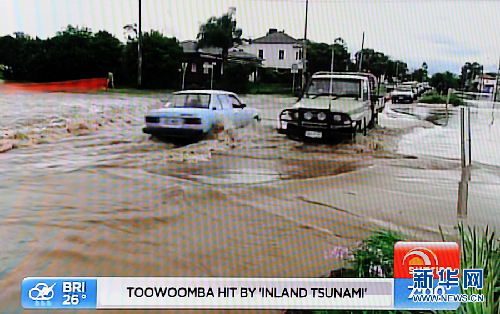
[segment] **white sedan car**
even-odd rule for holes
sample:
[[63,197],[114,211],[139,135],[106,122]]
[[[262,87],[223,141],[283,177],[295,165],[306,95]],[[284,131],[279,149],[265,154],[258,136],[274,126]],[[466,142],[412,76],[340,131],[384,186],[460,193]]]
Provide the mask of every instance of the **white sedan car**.
[[259,113],[254,109],[248,108],[235,93],[217,90],[188,90],[176,92],[159,108],[152,110],[145,115],[145,125],[143,129],[144,133],[162,137],[167,137],[191,139],[197,140],[201,138],[214,128],[222,126],[226,129],[239,128],[243,127],[251,123],[255,120],[260,120]]

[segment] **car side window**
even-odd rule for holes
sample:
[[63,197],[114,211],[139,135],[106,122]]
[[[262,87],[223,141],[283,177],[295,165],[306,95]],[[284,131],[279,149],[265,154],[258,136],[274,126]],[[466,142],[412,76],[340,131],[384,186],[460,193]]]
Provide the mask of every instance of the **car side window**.
[[365,101],[369,100],[369,92],[368,85],[365,81],[363,84],[363,100]]
[[219,97],[220,103],[222,107],[222,110],[225,110],[230,109],[230,101],[228,95],[222,94],[219,95]]
[[233,95],[230,95],[229,98],[231,102],[232,108],[236,108],[241,109],[241,104],[240,100]]
[[220,96],[222,95],[214,95],[212,96],[213,100],[213,110],[222,110],[222,99],[220,99]]

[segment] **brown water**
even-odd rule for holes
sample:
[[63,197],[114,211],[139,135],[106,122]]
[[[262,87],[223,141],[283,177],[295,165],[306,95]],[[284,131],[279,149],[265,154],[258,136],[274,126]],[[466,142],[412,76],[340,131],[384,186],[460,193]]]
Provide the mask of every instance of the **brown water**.
[[[0,313],[21,313],[19,292],[22,279],[29,276],[256,276],[302,277],[321,276],[344,263],[324,255],[335,246],[351,246],[378,228],[391,229],[411,235],[413,239],[439,239],[439,224],[451,235],[455,235],[457,183],[460,177],[460,163],[455,159],[411,154],[398,144],[402,136],[404,141],[415,128],[437,128],[425,119],[390,110],[380,118],[383,126],[371,131],[367,137],[359,136],[355,143],[330,146],[297,143],[277,134],[274,129],[278,112],[294,101],[288,97],[247,96],[245,102],[261,111],[264,121],[236,131],[235,148],[229,147],[221,137],[186,146],[178,146],[152,139],[141,132],[143,113],[167,94],[45,94],[12,93],[0,95],[0,128],[3,144],[14,147],[0,156]],[[491,211],[499,197],[491,177],[481,190],[471,190],[471,206],[480,199],[482,210],[470,213],[471,223],[481,224],[490,221],[483,214]],[[497,176],[493,165],[488,175]]]

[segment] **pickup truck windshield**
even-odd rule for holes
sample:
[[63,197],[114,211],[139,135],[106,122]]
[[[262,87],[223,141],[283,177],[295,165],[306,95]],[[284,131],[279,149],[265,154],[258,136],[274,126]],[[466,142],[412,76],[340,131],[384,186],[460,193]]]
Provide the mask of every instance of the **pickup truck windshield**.
[[330,82],[332,82],[332,94],[338,97],[360,97],[360,86],[361,88],[360,80],[355,80],[335,79],[332,80],[328,79],[313,79],[308,91],[308,95],[328,95],[330,91]]
[[175,94],[166,102],[169,103],[168,107],[173,108],[195,108],[208,109],[210,102],[210,95],[206,94]]

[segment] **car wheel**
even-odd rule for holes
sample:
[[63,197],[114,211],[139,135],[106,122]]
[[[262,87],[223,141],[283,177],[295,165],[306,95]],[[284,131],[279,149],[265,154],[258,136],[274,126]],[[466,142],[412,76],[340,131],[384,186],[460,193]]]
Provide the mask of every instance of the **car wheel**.
[[294,141],[301,141],[301,138],[297,136],[290,134],[286,134],[287,138]]

